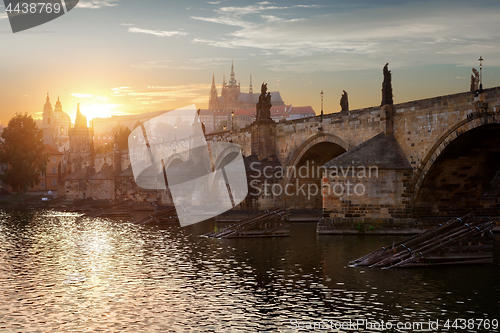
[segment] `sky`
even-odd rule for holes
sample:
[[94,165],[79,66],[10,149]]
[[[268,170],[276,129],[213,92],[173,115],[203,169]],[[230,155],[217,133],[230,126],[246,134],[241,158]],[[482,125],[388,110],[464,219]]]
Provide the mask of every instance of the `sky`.
[[342,89],[348,92],[350,109],[380,105],[383,67],[387,61],[392,72],[394,99],[396,103],[468,91],[472,66],[478,68],[478,56],[484,57],[483,87],[500,86],[500,1],[470,1],[342,0],[296,0],[255,2],[247,1],[81,0],[76,8],[59,18],[37,27],[13,35],[4,7],[0,5],[0,124],[6,124],[16,112],[27,112],[35,118],[41,118],[46,92],[50,93],[52,106],[59,95],[64,111],[74,119],[78,102],[88,118],[174,109],[193,104],[200,108],[207,108],[211,82],[214,73],[219,94],[224,74],[228,80],[232,61],[243,92],[248,92],[249,79],[252,74],[254,91],[259,91],[262,82],[266,82],[271,91],[279,90],[286,103],[298,106],[310,105],[320,113],[320,92],[324,90],[324,113],[339,112]]

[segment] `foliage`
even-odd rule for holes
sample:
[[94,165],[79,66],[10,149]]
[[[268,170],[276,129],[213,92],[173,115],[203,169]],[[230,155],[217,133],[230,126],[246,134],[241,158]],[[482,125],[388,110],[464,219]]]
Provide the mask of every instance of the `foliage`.
[[374,231],[375,229],[373,225],[372,225],[367,229],[370,231]]
[[1,136],[3,140],[0,150],[0,162],[10,165],[0,177],[3,181],[14,189],[24,192],[29,188],[39,183],[39,177],[41,173],[46,171],[46,167],[49,155],[45,150],[45,146],[43,140],[43,131],[38,128],[32,117],[27,114],[17,114],[9,121],[8,126],[4,128]]

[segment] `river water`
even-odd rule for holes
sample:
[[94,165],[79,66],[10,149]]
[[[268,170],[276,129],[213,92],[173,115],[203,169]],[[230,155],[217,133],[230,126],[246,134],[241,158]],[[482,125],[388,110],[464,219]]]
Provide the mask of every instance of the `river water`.
[[[215,222],[207,221],[185,228],[166,225],[145,226],[117,220],[80,218],[78,214],[50,211],[0,212],[0,332],[77,332],[100,331],[141,332],[215,332],[296,331],[299,326],[307,330],[323,320],[323,326],[316,326],[317,331],[351,332],[356,331],[383,331],[414,332],[407,323],[436,321],[439,326],[431,331],[468,332],[499,332],[493,328],[494,319],[500,319],[500,292],[499,237],[495,236],[495,264],[477,266],[387,270],[349,267],[348,262],[401,238],[397,236],[316,235],[314,223],[292,224],[290,238],[213,240],[199,236],[213,229]],[[477,321],[464,329],[458,318]],[[399,329],[382,326],[381,321],[401,324]],[[490,329],[476,326],[482,318],[491,324]],[[357,320],[360,326],[347,325]],[[449,329],[443,327],[449,318]]]

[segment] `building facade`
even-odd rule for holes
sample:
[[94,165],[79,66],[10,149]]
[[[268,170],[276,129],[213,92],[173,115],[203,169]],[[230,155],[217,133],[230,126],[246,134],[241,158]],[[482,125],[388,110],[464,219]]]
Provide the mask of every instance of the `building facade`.
[[60,184],[62,178],[65,176],[62,172],[63,154],[53,146],[45,144],[45,152],[49,153],[49,158],[47,164],[45,172],[41,172],[38,184],[28,189],[28,191],[57,191]]

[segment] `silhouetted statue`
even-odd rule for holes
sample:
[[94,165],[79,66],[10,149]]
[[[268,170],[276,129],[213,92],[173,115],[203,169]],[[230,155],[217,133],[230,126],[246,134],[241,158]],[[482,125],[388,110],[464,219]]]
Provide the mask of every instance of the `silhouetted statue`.
[[341,111],[349,111],[348,96],[347,92],[344,90],[343,89],[343,94],[340,101],[341,109]]
[[256,105],[257,115],[257,121],[272,121],[270,114],[271,102],[271,96],[270,92],[267,92],[267,84],[263,83],[261,87],[261,93],[259,97],[259,101]]
[[261,86],[261,96],[264,95],[266,95],[267,89],[267,83],[263,83]]
[[383,69],[384,79],[382,87],[382,101],[381,106],[386,105],[391,105],[393,104],[392,83],[391,84],[392,76],[391,72],[388,68],[389,63],[386,63],[386,64]]
[[470,91],[473,92],[477,91],[479,88],[480,76],[478,71],[474,68],[472,68],[473,75],[471,75],[471,82]]

